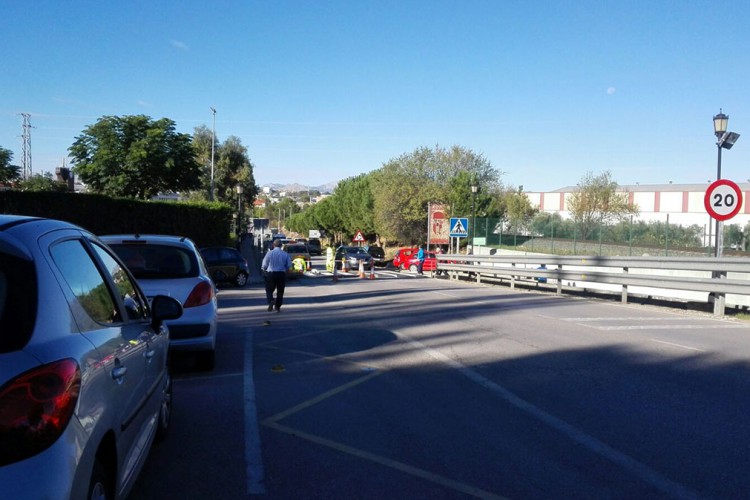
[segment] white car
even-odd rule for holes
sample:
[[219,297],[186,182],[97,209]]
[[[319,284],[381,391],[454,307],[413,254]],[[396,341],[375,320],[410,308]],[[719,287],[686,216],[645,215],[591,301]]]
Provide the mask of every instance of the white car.
[[0,497],[10,499],[125,499],[143,467],[154,439],[165,435],[170,421],[172,385],[168,364],[169,333],[163,320],[178,318],[183,310],[177,300],[162,296],[154,297],[151,306],[134,278],[126,270],[124,265],[95,235],[64,221],[0,214]]
[[170,349],[174,351],[190,351],[196,353],[198,366],[206,371],[214,368],[216,335],[218,322],[218,303],[216,288],[204,260],[195,244],[189,238],[169,235],[107,235],[100,238],[120,256],[138,281],[149,299],[157,295],[166,295],[177,299],[183,306],[183,314],[179,319],[167,322],[170,333]]

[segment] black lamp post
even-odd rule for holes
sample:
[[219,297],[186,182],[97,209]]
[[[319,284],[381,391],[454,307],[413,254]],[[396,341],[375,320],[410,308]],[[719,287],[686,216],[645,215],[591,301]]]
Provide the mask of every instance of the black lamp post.
[[471,254],[473,254],[474,247],[475,227],[476,213],[476,209],[475,204],[476,194],[478,190],[478,186],[475,181],[471,186],[472,196],[472,213],[471,236],[471,240],[470,238],[471,246]]
[[[731,149],[740,135],[737,133],[727,131],[728,123],[728,116],[723,113],[720,108],[720,113],[713,117],[714,131],[717,138],[717,180],[721,179],[721,171],[722,149]],[[723,222],[716,219],[715,228],[716,226],[715,243],[715,257],[721,257],[723,248]]]
[[242,211],[241,197],[244,190],[240,184],[236,184],[236,190],[238,197],[238,222],[236,230],[239,237],[241,231]]

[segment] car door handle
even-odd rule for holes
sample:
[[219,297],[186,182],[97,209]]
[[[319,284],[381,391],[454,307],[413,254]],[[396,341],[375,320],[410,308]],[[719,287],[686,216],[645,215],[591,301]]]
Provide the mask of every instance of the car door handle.
[[118,382],[119,383],[121,383],[127,371],[127,367],[121,366],[113,368],[112,373],[112,378]]
[[154,357],[156,351],[153,349],[149,350],[147,350],[144,355],[144,356],[148,362],[149,361]]

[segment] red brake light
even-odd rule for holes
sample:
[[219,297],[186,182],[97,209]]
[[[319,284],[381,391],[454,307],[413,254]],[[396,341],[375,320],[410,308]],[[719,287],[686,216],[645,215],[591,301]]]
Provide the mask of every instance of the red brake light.
[[183,305],[184,308],[197,307],[209,303],[212,299],[214,295],[214,288],[209,282],[203,281],[201,283],[197,284],[191,292]]
[[20,461],[35,455],[46,449],[54,443],[64,431],[70,421],[76,406],[80,390],[81,379],[80,368],[74,359],[65,359],[33,369],[19,376],[5,384],[0,390],[0,466]]

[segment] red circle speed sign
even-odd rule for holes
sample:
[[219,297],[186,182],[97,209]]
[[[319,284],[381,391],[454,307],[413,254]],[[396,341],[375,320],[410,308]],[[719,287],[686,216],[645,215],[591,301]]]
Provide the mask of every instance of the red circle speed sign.
[[740,211],[743,199],[741,190],[737,184],[732,181],[725,179],[719,179],[711,184],[706,191],[704,198],[704,206],[711,217],[717,220],[722,221],[730,219],[736,215]]

